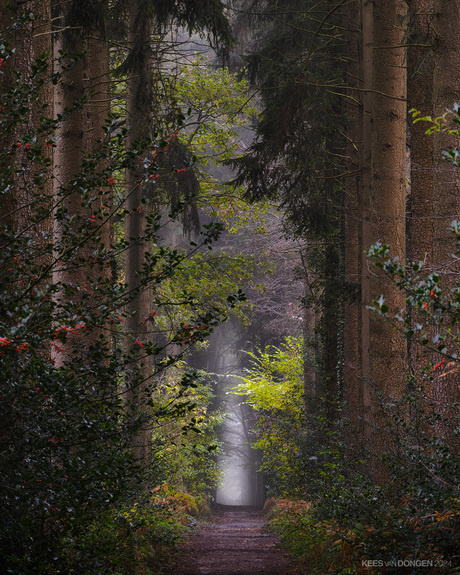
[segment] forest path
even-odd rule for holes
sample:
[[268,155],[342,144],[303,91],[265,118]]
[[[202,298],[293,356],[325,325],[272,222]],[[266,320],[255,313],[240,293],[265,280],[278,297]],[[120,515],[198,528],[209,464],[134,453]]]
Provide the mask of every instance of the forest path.
[[172,575],[295,575],[297,572],[293,564],[277,546],[280,539],[264,530],[266,522],[260,509],[251,507],[222,506],[218,505],[214,511],[214,516],[213,520],[203,525],[199,531],[189,536],[183,550],[184,554],[171,571]]

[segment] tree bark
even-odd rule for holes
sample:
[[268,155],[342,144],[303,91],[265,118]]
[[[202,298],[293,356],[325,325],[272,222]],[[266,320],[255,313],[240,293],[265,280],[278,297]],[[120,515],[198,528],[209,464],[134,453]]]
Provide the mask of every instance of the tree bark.
[[[424,278],[433,271],[433,237],[434,215],[433,211],[434,199],[433,193],[434,175],[433,138],[426,135],[426,123],[409,121],[410,147],[410,210],[407,229],[407,257],[409,261],[424,262],[423,274]],[[408,58],[408,89],[409,109],[416,109],[424,116],[433,114],[433,0],[411,0],[410,5],[410,28]],[[420,387],[423,387],[427,396],[432,397],[433,390],[428,378],[423,376],[423,369],[428,366],[429,356],[425,348],[414,340],[408,340],[408,348],[410,375],[414,377]],[[415,310],[409,310],[412,325],[416,324]],[[431,408],[431,402],[427,407]]]
[[[148,398],[146,389],[151,382],[153,366],[151,356],[144,353],[143,346],[152,340],[149,318],[152,305],[151,289],[142,282],[142,270],[146,260],[149,243],[146,233],[147,227],[146,208],[142,201],[143,193],[140,168],[133,166],[126,171],[126,193],[128,214],[125,232],[129,248],[126,261],[126,280],[128,292],[135,294],[127,306],[127,345],[133,360],[127,383],[126,401],[135,419],[145,420],[140,430],[134,439],[134,447],[136,458],[144,461],[148,455],[149,434],[148,430],[146,404]],[[127,121],[129,131],[126,144],[129,149],[133,149],[139,142],[151,135],[151,116],[150,109],[152,104],[151,89],[152,58],[151,45],[152,20],[143,14],[136,0],[131,0],[129,6],[129,46],[135,57],[136,66],[131,69],[127,85]]]
[[[434,137],[434,157],[435,175],[433,183],[434,213],[433,236],[433,265],[440,275],[443,289],[448,290],[454,288],[458,281],[459,267],[458,261],[452,258],[450,254],[454,251],[454,236],[450,228],[451,221],[460,219],[460,170],[443,159],[442,152],[457,146],[457,139],[445,133],[437,133]],[[460,4],[454,0],[434,0],[434,23],[435,45],[434,55],[433,106],[435,116],[442,116],[447,110],[452,109],[454,103],[460,102]],[[434,410],[442,416],[437,431],[458,452],[459,442],[453,431],[458,413],[456,403],[459,399],[459,376],[455,371],[443,377],[436,374],[433,382]]]
[[[409,222],[409,232],[408,254],[409,258],[415,261],[424,261],[427,270],[432,266],[433,236],[433,160],[432,139],[425,134],[426,126],[423,122],[414,123],[410,122],[410,185],[411,191],[410,200],[411,212]],[[411,0],[411,34],[409,38],[408,64],[409,68],[408,83],[408,89],[409,107],[420,111],[423,116],[433,114],[433,69],[432,40],[433,0]]]
[[[377,241],[391,246],[391,253],[403,262],[405,254],[406,157],[406,55],[403,24],[407,9],[404,0],[371,3],[364,0],[362,7],[363,29],[363,70],[364,83],[362,165],[363,173],[362,206],[363,248],[367,249],[370,244]],[[385,473],[379,461],[385,447],[386,439],[381,427],[385,418],[379,403],[391,395],[399,396],[405,384],[406,370],[406,341],[392,327],[375,313],[369,313],[368,307],[382,292],[392,313],[405,307],[404,295],[390,282],[384,280],[375,270],[370,270],[365,253],[362,265],[362,372],[364,381],[363,402],[366,442],[371,452],[370,473],[378,481],[385,480]]]
[[343,392],[344,402],[344,415],[347,421],[347,445],[350,449],[358,442],[362,432],[362,386],[360,337],[361,329],[360,285],[361,269],[361,255],[362,249],[360,227],[361,216],[360,209],[360,193],[361,177],[357,173],[359,166],[359,143],[362,138],[362,126],[361,119],[362,105],[360,87],[360,46],[361,38],[359,24],[360,12],[358,2],[350,2],[345,6],[344,19],[347,85],[346,113],[348,118],[347,130],[348,138],[346,146],[346,171],[344,211],[345,253],[344,271],[345,287],[344,316],[344,388]]
[[[63,2],[56,7],[57,13],[54,18],[56,35],[54,49],[56,71],[61,74],[60,82],[55,87],[55,114],[64,116],[55,134],[57,139],[54,156],[54,202],[57,207],[54,218],[55,255],[57,262],[53,279],[60,287],[57,297],[58,314],[69,308],[69,299],[76,311],[85,307],[84,300],[90,299],[93,310],[105,299],[104,280],[110,277],[109,264],[104,262],[102,258],[97,261],[95,254],[108,249],[110,245],[110,221],[98,219],[105,213],[103,206],[107,198],[107,187],[97,187],[95,174],[101,173],[105,166],[100,162],[94,167],[83,166],[84,156],[90,157],[99,151],[100,142],[104,137],[104,127],[110,111],[110,86],[108,45],[97,26],[88,31],[78,22],[73,25],[69,19],[75,5]],[[84,329],[76,332],[68,337],[65,345],[57,344],[54,349],[55,365],[62,366],[72,362],[100,338],[103,333],[102,325],[86,325]],[[75,108],[75,104],[84,98],[85,102]]]

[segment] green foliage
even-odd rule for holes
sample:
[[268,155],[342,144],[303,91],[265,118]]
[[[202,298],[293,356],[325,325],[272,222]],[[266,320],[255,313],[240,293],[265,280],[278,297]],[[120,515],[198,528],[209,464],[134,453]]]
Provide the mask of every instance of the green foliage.
[[[400,573],[403,566],[410,573],[418,573],[422,566],[427,573],[453,572],[459,562],[457,547],[460,525],[458,487],[460,467],[456,449],[458,405],[454,402],[441,410],[432,401],[430,390],[434,377],[451,376],[457,372],[457,361],[454,357],[455,339],[446,337],[439,349],[437,339],[426,343],[429,349],[450,359],[450,364],[441,360],[429,364],[423,374],[409,379],[405,392],[398,398],[373,395],[373,400],[380,404],[381,418],[373,424],[385,438],[385,449],[380,461],[376,461],[371,447],[360,441],[353,449],[349,442],[357,433],[343,417],[333,426],[321,417],[306,417],[307,427],[323,431],[315,439],[315,455],[311,456],[311,445],[304,441],[300,455],[307,469],[297,464],[297,471],[304,480],[297,492],[285,492],[290,496],[304,497],[308,503],[296,500],[280,501],[271,513],[273,529],[280,534],[287,549],[302,561],[306,573],[372,573],[379,574]],[[376,245],[371,249],[374,262],[405,290],[415,310],[422,313],[415,321],[424,321],[424,327],[417,332],[437,333],[431,329],[434,324],[440,334],[451,329],[458,287],[442,288],[438,279],[427,275],[413,276],[411,264],[406,268],[412,272],[409,277],[399,262],[388,257],[388,247]],[[392,316],[384,306],[384,297],[373,303],[388,320],[392,319],[398,329],[406,329],[408,337],[413,338],[412,324],[399,314]],[[366,463],[371,456],[386,473],[386,482],[377,484],[366,475]],[[268,442],[270,431],[262,428],[264,440]]]
[[300,560],[300,564],[304,573],[318,574],[331,573],[338,575],[349,575],[361,573],[359,561],[350,551],[354,547],[350,544],[353,540],[353,532],[349,533],[349,541],[342,540],[337,532],[337,522],[319,522],[312,512],[310,504],[302,500],[279,500],[275,501],[269,514],[270,526],[273,531],[281,536],[284,547],[295,557]]
[[249,94],[249,88],[245,80],[238,79],[236,74],[231,74],[227,68],[212,68],[212,62],[201,57],[197,58],[180,68],[175,84],[177,101],[181,109],[188,112],[188,117],[185,119],[181,137],[193,150],[200,164],[205,167],[210,161],[216,164],[222,163],[226,160],[241,152],[241,143],[238,128],[246,126],[249,120],[256,112],[255,108],[250,105],[251,98]]
[[280,347],[268,346],[262,351],[256,353],[246,352],[252,361],[252,369],[246,369],[246,377],[240,377],[243,382],[233,391],[238,394],[246,396],[249,404],[258,411],[281,410],[292,410],[295,417],[300,418],[302,411],[303,379],[302,340],[288,337]]
[[[306,481],[299,492],[309,503],[281,501],[272,513],[274,529],[280,534],[287,549],[302,559],[307,573],[400,573],[403,566],[410,573],[418,573],[422,566],[427,573],[455,572],[459,562],[457,547],[460,527],[458,488],[460,467],[457,453],[458,439],[458,405],[456,397],[444,398],[443,403],[433,402],[433,381],[446,382],[458,373],[458,339],[455,327],[458,321],[458,285],[450,285],[434,273],[424,274],[421,263],[408,263],[405,267],[397,259],[389,257],[389,247],[376,243],[369,252],[373,263],[406,293],[408,303],[413,312],[411,316],[387,308],[383,295],[374,302],[374,309],[405,334],[408,339],[425,347],[435,359],[420,373],[408,379],[406,389],[398,398],[372,394],[373,400],[379,404],[382,417],[372,423],[385,438],[385,450],[377,463],[371,447],[363,441],[351,448],[349,440],[357,434],[342,416],[335,427],[317,418],[316,425],[324,431],[317,439],[315,459],[304,477]],[[384,470],[386,481],[378,485],[366,475],[366,462],[371,459]],[[456,259],[460,254],[459,232],[455,222],[453,228],[457,243]],[[301,456],[306,460],[308,452],[304,451]],[[314,425],[313,420],[308,418],[309,427]]]
[[[154,191],[158,202],[158,193],[175,198],[187,198],[196,204],[203,219],[216,218],[225,230],[218,245],[211,250],[202,250],[185,259],[175,274],[170,294],[177,293],[181,281],[188,294],[192,294],[200,303],[199,310],[208,310],[215,306],[221,309],[226,306],[226,298],[229,291],[234,291],[245,283],[250,283],[257,269],[268,270],[267,259],[264,254],[255,254],[253,247],[243,253],[239,245],[243,235],[265,233],[268,214],[268,205],[250,206],[242,197],[242,190],[234,190],[222,181],[232,175],[223,163],[231,157],[240,155],[245,151],[241,135],[256,110],[252,107],[247,82],[239,79],[226,68],[215,68],[215,62],[195,55],[193,59],[184,62],[176,69],[166,74],[173,89],[173,98],[182,118],[180,130],[168,124],[171,133],[167,139],[168,150],[157,158],[162,167],[154,181]],[[191,319],[181,306],[170,306],[163,321],[190,323]],[[240,321],[247,324],[251,308],[245,300],[232,310]],[[181,168],[170,170],[170,164],[173,160]]]
[[[404,265],[396,258],[389,257],[389,246],[378,243],[370,247],[369,256],[377,267],[381,269],[406,295],[406,302],[413,314],[395,313],[395,310],[389,310],[383,295],[373,302],[374,309],[384,317],[395,322],[395,326],[412,342],[422,345],[425,350],[434,354],[435,361],[431,361],[424,375],[427,384],[434,379],[435,372],[442,373],[441,377],[447,377],[458,370],[458,346],[459,342],[456,326],[460,318],[460,284],[444,283],[439,272],[424,273],[424,262],[415,262]],[[452,262],[457,261],[460,253],[460,228],[458,222],[454,221],[451,228],[455,237],[457,253],[452,255]],[[459,424],[453,420],[454,426]]]
[[[129,502],[114,507],[99,515],[86,529],[78,539],[67,539],[61,543],[67,557],[68,564],[86,565],[87,573],[107,573],[119,575],[160,575],[169,564],[176,551],[176,547],[189,527],[195,522],[196,518],[207,511],[200,500],[188,494],[177,491],[165,483],[151,490],[141,501]],[[59,571],[49,571],[53,574]],[[76,572],[71,569],[69,573]]]
[[[86,569],[86,573],[114,573],[118,575],[140,574],[145,575],[158,575],[167,564],[181,535],[185,530],[185,525],[180,522],[183,518],[174,507],[156,502],[143,506],[134,503],[129,507],[109,510],[96,518],[77,539],[67,538],[61,542],[69,566],[76,565]],[[70,573],[77,571],[70,568]],[[57,573],[60,571],[50,571],[50,573]]]
[[[339,575],[371,573],[375,575],[405,572],[413,574],[423,571],[431,574],[452,573],[456,563],[454,539],[450,535],[451,529],[458,525],[458,499],[447,502],[450,509],[445,514],[435,513],[423,518],[422,514],[411,515],[412,504],[403,499],[388,501],[376,490],[364,489],[361,493],[349,492],[350,496],[356,497],[354,513],[348,521],[332,518],[322,519],[313,505],[302,501],[291,501],[281,500],[274,503],[269,515],[271,528],[282,537],[283,544],[293,556],[300,558],[303,573],[319,574],[328,573]],[[363,504],[368,511],[371,507],[370,502],[378,499],[379,503],[373,506],[374,513],[365,522],[363,514],[359,514],[359,505]]]
[[[264,467],[272,493],[283,496],[305,498],[309,503],[295,499],[280,501],[271,513],[273,530],[280,534],[287,549],[302,561],[306,573],[400,573],[402,567],[409,567],[407,573],[418,573],[421,566],[429,573],[453,572],[458,563],[457,545],[460,525],[458,489],[460,467],[456,449],[458,434],[458,405],[454,397],[440,409],[432,401],[431,391],[434,378],[444,381],[457,375],[458,367],[458,339],[457,334],[459,286],[446,285],[437,274],[424,274],[420,263],[403,265],[397,259],[389,258],[389,247],[375,244],[370,253],[373,262],[406,293],[408,303],[415,313],[411,317],[388,310],[383,296],[374,302],[375,309],[413,341],[423,345],[435,358],[421,374],[408,380],[406,389],[399,398],[373,395],[381,410],[381,418],[373,423],[385,437],[385,450],[379,463],[386,472],[387,482],[378,485],[366,475],[366,461],[375,456],[370,446],[361,441],[352,449],[348,440],[357,434],[341,413],[336,426],[323,417],[320,404],[316,405],[317,415],[305,414],[281,434],[283,416],[291,410],[298,410],[299,394],[285,393],[284,376],[287,372],[285,363],[276,361],[285,354],[272,350],[252,356],[254,364],[238,390],[248,395],[248,400],[260,413],[256,444],[263,449]],[[460,255],[459,227],[454,222],[453,229],[457,242],[457,259]],[[297,480],[286,482],[277,465]],[[270,406],[275,406],[276,422],[270,419]],[[297,459],[290,458],[291,451],[297,454]]]
[[171,80],[174,85],[174,96],[177,106],[185,117],[178,139],[194,160],[193,170],[198,182],[197,202],[209,214],[225,222],[231,218],[241,220],[245,219],[245,224],[250,224],[257,214],[264,215],[267,207],[262,204],[249,208],[243,197],[244,191],[240,187],[236,192],[223,182],[233,176],[224,165],[232,158],[241,157],[246,151],[243,138],[249,124],[256,114],[256,109],[252,104],[252,98],[247,82],[225,68],[219,68],[208,58],[197,56],[192,60],[182,65]]
[[[255,264],[254,257],[246,257],[240,254],[230,253],[223,248],[214,247],[212,251],[202,251],[186,259],[178,269],[172,282],[165,282],[164,288],[165,292],[170,294],[172,303],[175,297],[180,301],[183,289],[194,299],[196,310],[199,314],[214,313],[221,313],[225,314],[229,311],[227,298],[229,293],[237,291],[239,286],[251,278]],[[165,317],[165,325],[172,326],[181,323],[190,327],[195,325],[194,317],[190,310],[181,306],[164,306]],[[243,323],[247,321],[247,315],[250,308],[246,298],[241,296],[239,302],[234,305],[231,311],[232,315],[237,316]],[[186,343],[195,344],[200,342],[193,335]]]
[[251,357],[252,368],[246,370],[242,382],[232,392],[245,397],[256,413],[257,427],[252,447],[260,449],[262,454],[262,469],[271,494],[280,495],[293,494],[302,488],[303,473],[301,471],[302,462],[301,457],[302,445],[305,440],[303,390],[303,359],[301,339],[288,338],[279,347],[269,346],[262,351],[247,354]]
[[[182,362],[177,362],[174,370],[170,370],[166,377],[159,382],[152,397],[153,408],[157,416],[152,433],[152,448],[156,462],[156,477],[160,480],[183,492],[193,493],[197,497],[209,499],[220,478],[220,470],[217,464],[216,455],[220,450],[215,431],[225,417],[218,411],[212,410],[210,406],[214,397],[210,384],[206,382],[206,374],[195,374],[193,382],[185,391],[181,390],[181,383],[186,367]],[[174,419],[170,417],[171,408],[175,413]]]
[[[135,241],[104,233],[113,221],[130,217],[118,179],[126,168],[141,167],[138,185],[146,189],[159,168],[158,162],[138,158],[141,149],[153,158],[168,144],[161,135],[126,149],[126,131],[115,116],[108,119],[104,136],[93,153],[84,155],[79,173],[69,182],[61,182],[53,199],[48,190],[53,177],[49,152],[57,145],[55,131],[70,114],[80,112],[83,100],[55,120],[40,102],[40,87],[50,80],[45,57],[33,64],[30,82],[23,82],[20,72],[12,73],[11,85],[1,87],[5,105],[0,118],[0,199],[3,211],[0,223],[0,361],[2,378],[0,396],[0,487],[1,495],[0,552],[3,572],[23,575],[41,573],[132,573],[140,561],[146,565],[177,540],[177,519],[163,512],[163,502],[132,512],[147,488],[163,482],[174,461],[178,482],[205,495],[218,474],[208,447],[213,447],[216,416],[206,413],[210,390],[196,390],[197,376],[180,369],[180,360],[192,342],[201,344],[212,331],[245,298],[240,290],[230,295],[221,290],[218,305],[209,301],[205,307],[186,285],[171,287],[176,273],[187,274],[188,260],[195,254],[210,250],[223,228],[211,222],[202,229],[198,240],[183,251],[162,245],[158,238],[160,216],[146,194],[139,209],[149,210],[147,231],[152,247],[143,270],[138,270],[142,290],[147,286],[152,290],[159,318],[180,302],[183,319],[156,328],[163,338],[155,343],[141,341],[124,331],[125,306],[139,291],[129,292],[119,269],[122,257]],[[141,418],[132,418],[123,383],[139,384],[139,377],[127,378],[129,372],[135,374],[143,355],[154,356],[156,368],[142,400],[152,408]],[[155,447],[148,462],[135,461],[132,444],[141,426],[153,425]],[[16,136],[30,107],[41,107],[42,116],[37,126],[21,137]],[[2,72],[10,65],[13,52],[1,41]],[[88,269],[86,283],[68,280],[74,270]],[[163,380],[168,380],[168,401],[159,397]],[[71,196],[82,209],[70,211],[67,200]],[[182,439],[175,453],[172,447],[175,433]],[[206,481],[203,475],[207,470],[212,472]],[[54,74],[53,84],[61,80]],[[153,565],[150,572],[159,573]]]
[[[460,130],[458,126],[460,123],[460,104],[454,103],[452,110],[447,110],[443,115],[434,118],[431,116],[422,116],[420,111],[414,109],[410,110],[414,123],[423,122],[429,124],[429,126],[425,133],[429,135],[436,133],[440,133],[449,134],[455,136],[460,136]],[[457,147],[443,151],[444,158],[455,166],[460,168],[459,157],[460,152]]]

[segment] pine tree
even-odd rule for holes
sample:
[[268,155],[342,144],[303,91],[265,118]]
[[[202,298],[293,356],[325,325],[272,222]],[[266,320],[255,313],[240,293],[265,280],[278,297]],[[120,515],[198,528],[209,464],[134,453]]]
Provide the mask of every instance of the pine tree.
[[209,39],[215,42],[217,47],[225,48],[231,41],[230,29],[220,0],[214,0],[194,3],[185,7],[176,0],[165,2],[130,0],[127,10],[129,52],[125,61],[119,69],[119,73],[127,73],[127,97],[126,106],[128,130],[127,147],[132,151],[136,150],[139,156],[137,166],[130,166],[126,173],[126,192],[128,216],[125,231],[127,245],[125,269],[126,273],[127,291],[131,296],[127,304],[127,349],[138,349],[128,369],[126,385],[126,403],[134,419],[144,420],[141,432],[134,440],[136,456],[141,461],[148,457],[149,432],[146,404],[153,382],[155,368],[152,355],[143,351],[146,344],[154,344],[151,324],[153,296],[146,273],[149,267],[150,237],[155,227],[152,223],[151,210],[161,208],[162,198],[154,197],[148,204],[146,187],[141,185],[143,158],[153,154],[148,142],[163,128],[159,111],[164,104],[155,98],[153,87],[157,64],[153,59],[153,31],[158,32],[171,25],[186,27],[190,31],[208,32]]
[[[362,234],[364,250],[373,242],[390,243],[394,255],[405,261],[406,151],[406,77],[404,41],[405,35],[404,25],[407,7],[403,1],[395,0],[384,4],[364,1],[362,9],[364,87],[362,167],[363,171],[362,208]],[[392,310],[404,310],[404,297],[394,284],[385,281],[370,270],[363,254],[362,273],[362,373],[365,383],[363,391],[363,412],[368,447],[372,454],[370,470],[375,479],[383,480],[382,469],[377,462],[385,447],[386,438],[382,430],[375,432],[374,428],[384,424],[378,403],[391,395],[398,396],[405,385],[406,363],[406,345],[403,337],[375,314],[369,313],[367,307],[379,293],[385,293],[387,304]]]
[[252,200],[264,197],[276,199],[287,216],[289,233],[300,236],[315,246],[314,255],[308,265],[314,272],[316,281],[320,284],[318,306],[320,319],[316,328],[322,332],[318,353],[318,363],[321,367],[321,396],[325,398],[325,407],[332,420],[335,416],[341,386],[338,364],[338,351],[341,338],[342,300],[340,293],[343,279],[343,182],[340,177],[344,169],[345,141],[342,128],[344,111],[341,95],[343,87],[343,71],[338,63],[343,50],[340,3],[331,1],[320,4],[287,0],[283,2],[246,2],[241,9],[243,18],[257,28],[246,64],[248,76],[260,92],[262,109],[257,127],[257,138],[244,158],[234,161],[239,170],[238,183],[244,183]]
[[[84,298],[93,297],[96,310],[104,295],[104,282],[110,278],[110,269],[102,256],[95,265],[96,253],[100,256],[110,247],[110,224],[106,218],[108,198],[107,182],[102,180],[104,172],[104,161],[98,158],[110,109],[109,88],[109,59],[108,44],[105,38],[104,21],[108,6],[106,2],[95,3],[61,2],[54,6],[54,29],[57,33],[54,48],[56,72],[61,76],[54,93],[55,114],[62,119],[58,126],[53,160],[54,202],[56,206],[54,218],[54,234],[55,256],[58,264],[55,268],[53,282],[61,287],[57,296],[57,313],[64,324],[79,308]],[[101,338],[101,325],[87,325],[84,331],[69,338],[67,344],[60,347],[54,358],[57,366],[75,362],[79,356],[78,350],[86,349]],[[82,241],[81,233],[84,229],[86,233]],[[69,306],[69,299],[74,307],[73,311]]]
[[[456,146],[456,141],[447,133],[435,133],[433,146],[435,174],[433,185],[433,264],[440,276],[442,285],[446,287],[454,287],[458,271],[458,261],[450,256],[453,249],[453,240],[450,225],[451,221],[457,218],[460,211],[460,183],[457,168],[445,161],[443,153]],[[435,45],[434,49],[433,108],[434,116],[442,116],[460,100],[460,11],[457,3],[447,0],[434,0],[434,24]],[[458,441],[453,430],[457,413],[458,391],[459,378],[457,372],[449,374],[442,378],[436,375],[434,382],[433,402],[435,411],[441,415],[443,421],[438,432],[458,450]],[[441,359],[437,356],[435,363]]]

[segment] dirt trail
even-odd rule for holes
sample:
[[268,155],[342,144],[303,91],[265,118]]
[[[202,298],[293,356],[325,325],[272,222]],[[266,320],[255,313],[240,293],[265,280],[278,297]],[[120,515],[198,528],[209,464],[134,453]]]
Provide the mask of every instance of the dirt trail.
[[260,509],[246,507],[216,506],[213,520],[205,525],[196,533],[191,535],[184,547],[184,554],[172,571],[172,575],[292,575],[297,573],[294,566],[277,546],[279,539],[273,535],[264,531],[265,520]]

